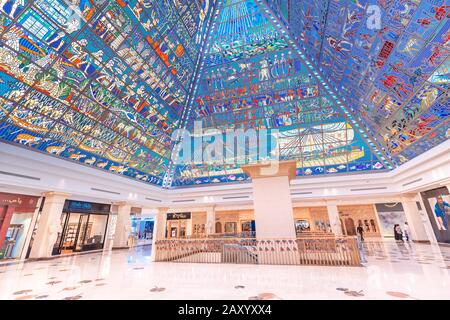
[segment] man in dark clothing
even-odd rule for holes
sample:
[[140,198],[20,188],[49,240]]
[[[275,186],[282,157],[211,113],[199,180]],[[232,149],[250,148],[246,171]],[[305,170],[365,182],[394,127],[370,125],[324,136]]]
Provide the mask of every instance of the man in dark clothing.
[[362,225],[363,224],[359,224],[357,228],[357,233],[360,237],[360,240],[363,241],[364,241],[363,233],[364,231]]

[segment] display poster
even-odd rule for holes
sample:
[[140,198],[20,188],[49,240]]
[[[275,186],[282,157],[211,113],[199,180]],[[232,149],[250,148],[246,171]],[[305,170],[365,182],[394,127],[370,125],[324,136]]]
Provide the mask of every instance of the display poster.
[[[442,195],[437,197],[428,198],[428,201],[433,212],[433,217],[437,227],[439,231],[450,232],[449,224],[450,214],[450,195]],[[437,205],[439,198],[443,198],[442,199],[441,203]],[[440,205],[440,209],[438,208]]]

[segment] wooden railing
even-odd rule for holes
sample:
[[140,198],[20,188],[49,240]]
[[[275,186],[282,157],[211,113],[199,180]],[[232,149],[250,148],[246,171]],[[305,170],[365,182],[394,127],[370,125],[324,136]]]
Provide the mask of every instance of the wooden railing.
[[264,240],[252,238],[213,238],[191,239],[173,239],[157,240],[155,244],[155,261],[166,261],[200,263],[231,263],[254,264],[295,265],[318,265],[341,266],[359,266],[361,262],[357,239],[352,237],[341,237],[327,236],[329,237],[303,238],[284,240],[270,239]]

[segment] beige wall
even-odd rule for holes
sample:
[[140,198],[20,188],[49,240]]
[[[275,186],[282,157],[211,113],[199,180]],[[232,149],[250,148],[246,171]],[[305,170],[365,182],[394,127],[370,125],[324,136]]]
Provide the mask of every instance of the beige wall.
[[[357,228],[360,220],[363,226],[364,232],[364,236],[369,237],[373,236],[375,237],[379,237],[381,236],[377,215],[372,204],[368,205],[339,205],[338,208],[339,214],[345,229],[347,235],[352,235],[349,229],[349,224],[345,221],[348,219],[352,219],[354,223],[355,228]],[[368,231],[365,222],[369,223],[369,229]]]
[[293,208],[294,216],[294,224],[296,220],[307,220],[310,224],[311,232],[324,232],[324,230],[321,230],[316,223],[324,223],[329,224],[329,221],[327,207],[323,206],[321,207],[297,207]]
[[193,212],[192,215],[192,235],[193,237],[198,236],[202,236],[206,234],[205,225],[206,227],[206,212]]
[[220,222],[222,227],[222,233],[226,232],[225,231],[225,223],[229,222],[233,222],[237,224],[237,228],[236,232],[242,232],[242,230],[241,226],[243,222],[248,221],[254,220],[254,211],[252,210],[231,210],[229,211],[220,211],[216,212],[216,219],[215,223]]

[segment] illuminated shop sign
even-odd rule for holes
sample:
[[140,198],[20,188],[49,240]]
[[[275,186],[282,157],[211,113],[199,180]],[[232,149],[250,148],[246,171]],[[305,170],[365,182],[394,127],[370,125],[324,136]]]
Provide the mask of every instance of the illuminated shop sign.
[[73,212],[94,213],[109,213],[110,211],[110,205],[106,204],[102,204],[86,202],[78,201],[67,200],[64,207],[64,211],[69,212]]
[[34,210],[34,209],[37,205],[37,203],[38,197],[29,196],[23,195],[10,194],[4,193],[0,193],[0,206],[12,206],[16,207],[16,209]]
[[191,213],[189,212],[184,212],[182,213],[168,213],[167,216],[167,220],[175,220],[190,219],[191,217]]

